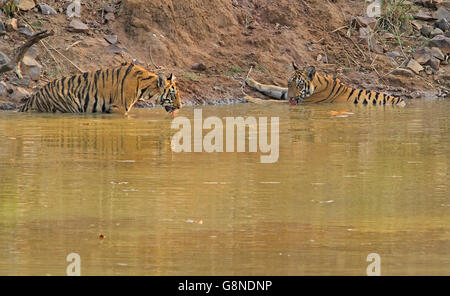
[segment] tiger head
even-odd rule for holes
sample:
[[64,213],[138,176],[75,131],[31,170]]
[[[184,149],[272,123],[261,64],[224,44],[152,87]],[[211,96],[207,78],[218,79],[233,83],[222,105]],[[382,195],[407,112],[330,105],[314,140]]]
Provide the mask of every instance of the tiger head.
[[315,87],[312,82],[316,74],[315,67],[311,66],[307,67],[303,70],[299,69],[297,65],[293,61],[292,65],[294,70],[289,79],[288,84],[288,97],[291,104],[296,105],[302,102],[305,98],[310,97],[314,93]]
[[166,111],[171,113],[177,110],[182,108],[182,104],[180,96],[179,91],[175,83],[176,78],[172,73],[166,78],[164,74],[160,74],[156,76],[149,76],[145,78],[141,78],[141,86],[142,90],[140,98],[144,100],[154,97],[156,98],[156,103],[164,107]]
[[176,77],[172,74],[169,75],[167,79],[165,79],[164,74],[159,74],[158,77],[158,87],[163,89],[162,94],[156,102],[160,104],[164,107],[167,112],[174,112],[174,111],[182,108],[182,105],[180,97],[179,91],[175,83]]

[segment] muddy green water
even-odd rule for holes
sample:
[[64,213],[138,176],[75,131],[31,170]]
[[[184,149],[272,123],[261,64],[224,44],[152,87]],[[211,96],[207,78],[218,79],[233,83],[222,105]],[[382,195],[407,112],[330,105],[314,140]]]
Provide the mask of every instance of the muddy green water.
[[[413,101],[405,108],[357,107],[345,105],[279,106],[244,105],[203,107],[203,116],[280,116],[280,157],[276,164],[261,164],[259,153],[173,153],[169,142],[175,131],[170,128],[171,118],[161,109],[134,110],[130,117],[102,115],[33,115],[0,111],[0,275],[66,275],[66,256],[73,252],[81,255],[81,275],[366,275],[368,253],[381,255],[381,274],[386,275],[450,275],[450,122],[450,101]],[[346,117],[332,116],[330,110],[347,110],[353,113]],[[194,108],[184,108],[180,115],[192,118]]]

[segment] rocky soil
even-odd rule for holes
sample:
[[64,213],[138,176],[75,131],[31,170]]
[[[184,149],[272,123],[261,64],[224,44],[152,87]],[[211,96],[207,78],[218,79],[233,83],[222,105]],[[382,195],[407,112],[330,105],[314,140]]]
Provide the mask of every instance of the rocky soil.
[[262,82],[284,86],[290,73],[290,63],[294,60],[301,65],[315,65],[319,72],[335,75],[351,86],[368,88],[411,98],[446,96],[450,88],[449,69],[450,38],[449,21],[450,0],[434,0],[402,1],[402,7],[408,10],[406,21],[393,30],[383,18],[377,19],[366,16],[367,2],[359,0],[182,0],[125,0],[81,1],[80,18],[73,14],[72,1],[0,0],[0,66],[14,55],[14,49],[20,46],[35,32],[53,29],[54,35],[31,47],[23,60],[21,68],[24,77],[20,78],[13,72],[0,74],[0,109],[16,109],[24,97],[55,78],[117,65],[126,61],[133,61],[157,73],[175,73],[184,103],[191,104],[233,103],[244,100],[241,85],[251,67],[252,77]]

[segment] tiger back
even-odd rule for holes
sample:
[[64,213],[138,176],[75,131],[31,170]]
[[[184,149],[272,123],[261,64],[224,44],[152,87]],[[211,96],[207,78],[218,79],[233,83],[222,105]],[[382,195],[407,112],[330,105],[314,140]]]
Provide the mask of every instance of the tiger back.
[[49,83],[27,99],[18,112],[43,112],[80,113],[84,112],[95,113],[99,112],[127,114],[138,100],[143,100],[156,98],[156,102],[163,106],[167,112],[172,112],[182,107],[179,91],[175,84],[175,77],[171,74],[167,79],[163,74],[158,75],[130,62],[119,67],[80,74],[55,80]]

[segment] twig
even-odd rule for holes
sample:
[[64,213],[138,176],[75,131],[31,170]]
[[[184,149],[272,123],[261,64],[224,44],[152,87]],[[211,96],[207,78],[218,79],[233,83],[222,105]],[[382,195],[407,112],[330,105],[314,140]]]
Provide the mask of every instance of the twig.
[[[327,34],[334,33],[342,29],[347,28],[348,28],[347,24],[346,26],[343,26],[336,29],[332,31],[327,33]],[[315,43],[319,43],[324,40],[324,38],[320,38],[320,39],[316,41],[312,41]]]
[[82,73],[86,72],[84,71],[79,67],[72,61],[63,54],[58,50],[52,46],[52,45],[47,42],[45,42],[50,48],[51,49],[55,51],[65,59],[79,71]]
[[253,66],[251,66],[247,74],[245,79],[242,83],[241,86],[241,91],[245,96],[249,96],[245,93],[244,89],[246,84],[246,82],[249,77],[251,72],[252,72]]

